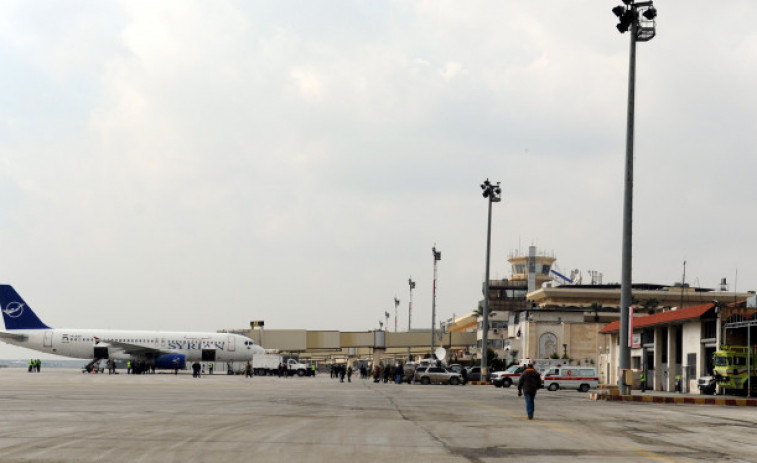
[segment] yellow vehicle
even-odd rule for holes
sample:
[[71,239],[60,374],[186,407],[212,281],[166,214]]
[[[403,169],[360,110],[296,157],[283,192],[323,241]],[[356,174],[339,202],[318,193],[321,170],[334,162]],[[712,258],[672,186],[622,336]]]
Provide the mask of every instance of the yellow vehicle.
[[[717,384],[724,390],[733,392],[746,394],[750,382],[753,395],[757,390],[757,357],[754,350],[746,346],[736,346],[722,345],[719,350],[714,353],[714,374]],[[751,374],[751,381],[748,380]]]

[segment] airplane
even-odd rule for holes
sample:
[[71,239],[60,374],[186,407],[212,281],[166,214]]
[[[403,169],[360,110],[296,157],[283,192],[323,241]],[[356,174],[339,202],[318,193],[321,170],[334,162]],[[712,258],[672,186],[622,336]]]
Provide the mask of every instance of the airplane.
[[215,362],[242,362],[251,361],[253,355],[264,354],[266,350],[248,337],[229,333],[107,330],[103,329],[68,329],[52,328],[41,321],[31,308],[10,285],[0,285],[0,306],[6,330],[0,332],[0,341],[46,353],[91,360],[88,369],[105,359],[143,362],[149,368],[177,370],[186,368],[186,362],[202,361]]

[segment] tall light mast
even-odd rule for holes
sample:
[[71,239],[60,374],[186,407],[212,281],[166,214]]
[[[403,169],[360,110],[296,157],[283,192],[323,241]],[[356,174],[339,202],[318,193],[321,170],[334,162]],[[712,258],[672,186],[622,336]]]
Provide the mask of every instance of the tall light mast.
[[[409,295],[408,318],[408,333],[412,332],[411,331],[411,326],[412,304],[412,298],[413,290],[416,284],[411,277],[408,279],[409,287]],[[411,349],[408,345],[408,353],[407,351],[408,360],[411,360]]]
[[436,250],[435,245],[432,249],[433,257],[433,285],[432,308],[432,319],[431,342],[431,352],[434,356],[435,348],[435,339],[436,335],[435,328],[435,314],[436,292],[437,268],[437,263],[441,258],[441,252]]
[[654,20],[658,12],[651,1],[622,0],[624,5],[615,6],[612,10],[620,22],[615,26],[620,33],[630,32],[629,70],[624,185],[622,251],[620,324],[618,362],[618,384],[621,394],[630,394],[630,387],[624,383],[623,373],[631,368],[631,354],[630,343],[632,339],[630,313],[632,301],[632,241],[633,195],[634,140],[635,106],[636,43],[650,41],[656,34],[656,25]]

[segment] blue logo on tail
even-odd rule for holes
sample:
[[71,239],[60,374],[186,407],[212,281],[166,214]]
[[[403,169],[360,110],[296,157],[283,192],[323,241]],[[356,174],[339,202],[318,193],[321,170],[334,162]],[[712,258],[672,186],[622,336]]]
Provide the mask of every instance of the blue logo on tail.
[[7,285],[0,285],[0,310],[2,312],[6,330],[29,329],[50,329],[50,327],[43,323],[32,310],[11,286]]
[[12,318],[16,318],[20,317],[23,313],[25,304],[17,302],[11,302],[6,308],[2,309],[3,313]]

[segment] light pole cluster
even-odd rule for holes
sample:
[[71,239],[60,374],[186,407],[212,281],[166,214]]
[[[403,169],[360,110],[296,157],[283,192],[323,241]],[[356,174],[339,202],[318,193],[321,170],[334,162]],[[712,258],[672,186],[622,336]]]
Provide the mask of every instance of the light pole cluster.
[[484,291],[484,304],[483,313],[482,336],[481,373],[481,381],[487,381],[488,349],[488,328],[489,306],[489,286],[491,231],[491,225],[492,203],[501,201],[501,192],[500,183],[492,184],[488,178],[481,185],[482,193],[483,197],[488,199],[488,216],[487,237],[486,260]]
[[629,392],[624,382],[622,372],[630,368],[631,363],[630,354],[630,307],[632,303],[632,221],[633,199],[633,147],[634,131],[636,42],[643,42],[651,40],[656,35],[655,20],[657,13],[652,1],[645,1],[623,0],[624,5],[615,6],[612,11],[618,18],[619,22],[616,26],[620,33],[630,32],[630,49],[626,146],[623,221],[622,256],[621,293],[621,311],[619,340],[618,377],[618,383],[621,393],[625,394]]

